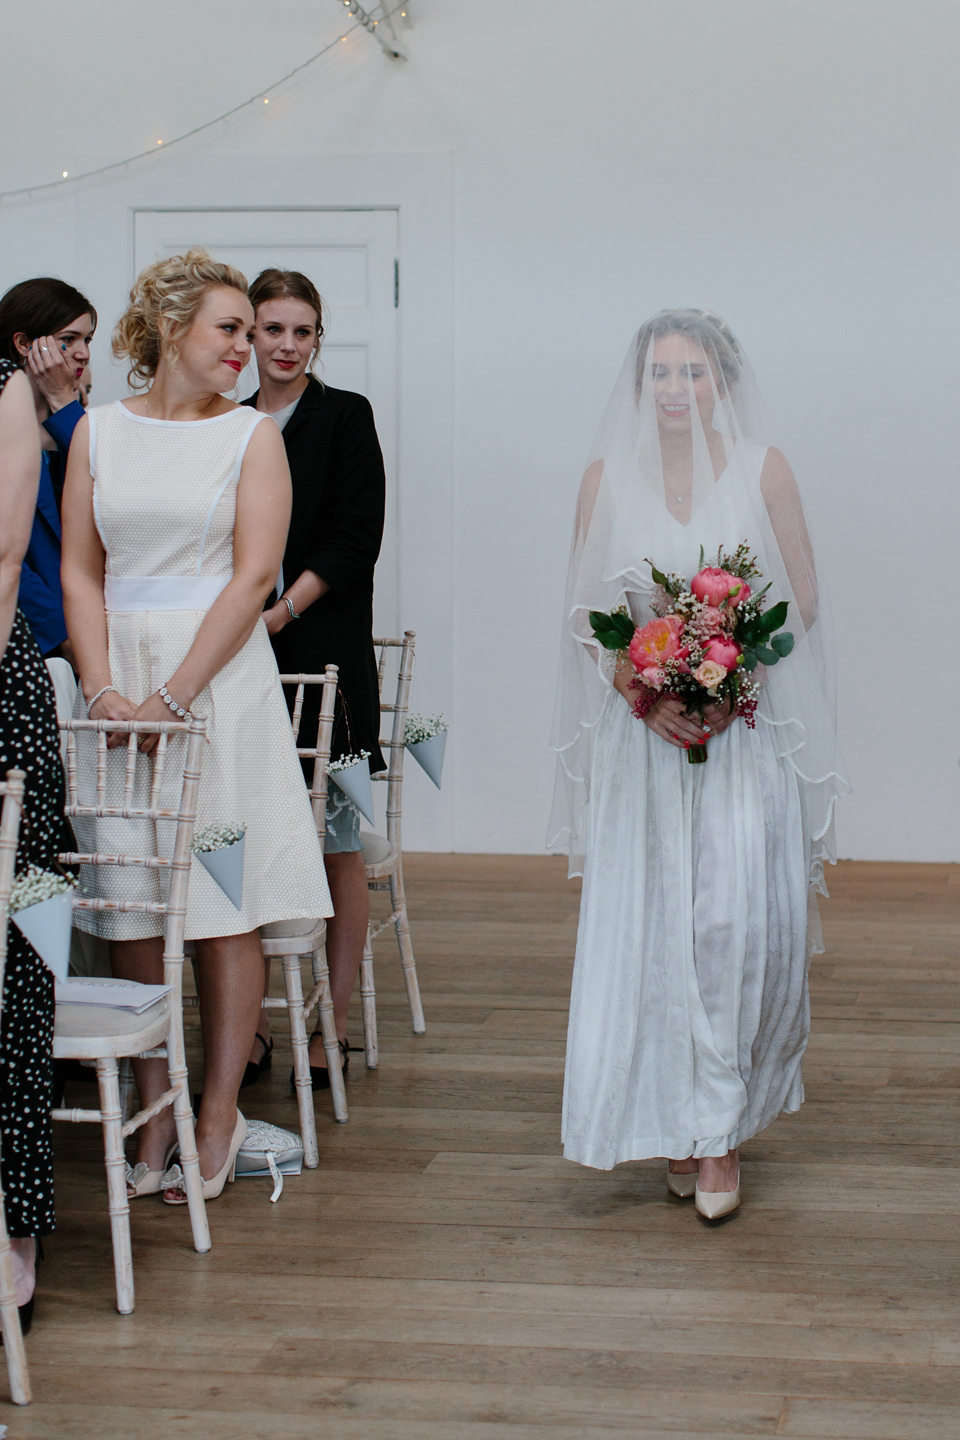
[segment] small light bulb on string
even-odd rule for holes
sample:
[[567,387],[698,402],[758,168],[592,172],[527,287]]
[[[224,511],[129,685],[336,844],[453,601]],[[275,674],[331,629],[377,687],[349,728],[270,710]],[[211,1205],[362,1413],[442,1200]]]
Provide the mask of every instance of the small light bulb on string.
[[64,170],[62,173],[62,178],[66,179],[67,177],[68,179],[68,171]]
[[270,102],[268,97],[264,97],[263,102],[264,105],[268,105]]
[[162,139],[158,139],[156,143],[160,147],[163,143]]

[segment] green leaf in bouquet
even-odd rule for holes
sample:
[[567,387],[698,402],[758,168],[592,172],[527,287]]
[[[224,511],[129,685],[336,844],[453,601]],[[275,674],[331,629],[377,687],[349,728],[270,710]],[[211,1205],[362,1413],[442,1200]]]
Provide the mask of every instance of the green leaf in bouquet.
[[776,665],[781,657],[776,651],[764,645],[757,645],[753,652],[759,662],[769,667]]
[[651,568],[651,573],[655,583],[675,597],[680,593],[678,586],[673,582],[648,559],[647,562]]
[[628,645],[635,631],[634,623],[629,616],[623,612],[616,612],[609,614],[602,612],[589,612],[590,623],[595,636],[606,649],[621,650]]
[[743,648],[742,659],[743,668],[749,672],[755,671],[758,663],[756,655],[752,649]]
[[794,637],[792,633],[785,631],[771,637],[770,644],[780,657],[784,658],[790,654],[794,647]]
[[780,601],[759,617],[760,633],[764,635],[769,635],[780,628],[786,620],[788,611],[788,601]]

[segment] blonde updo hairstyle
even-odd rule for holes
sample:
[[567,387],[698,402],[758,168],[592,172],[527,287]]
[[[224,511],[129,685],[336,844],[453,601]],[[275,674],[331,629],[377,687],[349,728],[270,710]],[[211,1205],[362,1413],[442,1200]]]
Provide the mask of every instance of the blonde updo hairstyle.
[[115,328],[112,339],[113,354],[118,358],[128,357],[131,362],[128,379],[132,389],[144,388],[154,378],[163,355],[173,364],[179,356],[177,342],[190,328],[207,291],[216,287],[228,287],[247,295],[247,279],[238,269],[214,259],[204,248],[193,247],[186,254],[167,257],[156,261],[141,271],[130,292],[130,303]]

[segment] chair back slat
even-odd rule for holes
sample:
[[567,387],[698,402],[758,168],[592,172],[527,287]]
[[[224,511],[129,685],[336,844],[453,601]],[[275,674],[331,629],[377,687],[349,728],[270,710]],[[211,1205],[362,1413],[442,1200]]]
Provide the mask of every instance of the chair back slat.
[[168,747],[169,736],[165,733],[160,735],[157,748],[153,757],[153,774],[150,797],[150,808],[159,808],[159,799],[165,773]]
[[[338,683],[338,666],[328,664],[323,674],[292,673],[280,675],[281,684],[296,687],[291,721],[298,757],[314,761],[309,791],[311,806],[319,840],[323,844],[326,828],[326,804],[328,788],[328,766],[330,758]],[[322,692],[317,735],[313,746],[300,744],[300,729],[307,685],[319,685],[323,687]]]
[[[380,714],[393,716],[389,737],[381,737],[380,747],[387,752],[388,766],[386,776],[374,777],[387,783],[387,839],[399,849],[401,845],[403,766],[405,753],[405,731],[414,666],[416,632],[407,630],[402,637],[389,637],[374,639],[374,645],[380,649],[378,672],[381,687]],[[382,689],[386,673],[387,656],[391,650],[399,650],[396,688],[393,700],[385,702]]]

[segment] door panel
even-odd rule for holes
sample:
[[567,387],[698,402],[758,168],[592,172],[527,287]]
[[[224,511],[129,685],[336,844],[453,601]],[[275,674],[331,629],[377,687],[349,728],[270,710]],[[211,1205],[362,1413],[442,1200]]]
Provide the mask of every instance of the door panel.
[[[267,266],[302,271],[314,282],[326,306],[326,330],[316,374],[330,385],[364,394],[373,407],[387,473],[387,513],[383,546],[376,573],[375,626],[378,633],[399,634],[397,595],[397,318],[394,289],[394,269],[397,252],[397,210],[142,210],[134,211],[134,260],[136,272],[156,258],[200,244],[221,260],[238,267],[251,281]],[[241,377],[239,399],[253,393],[257,386],[255,359]]]

